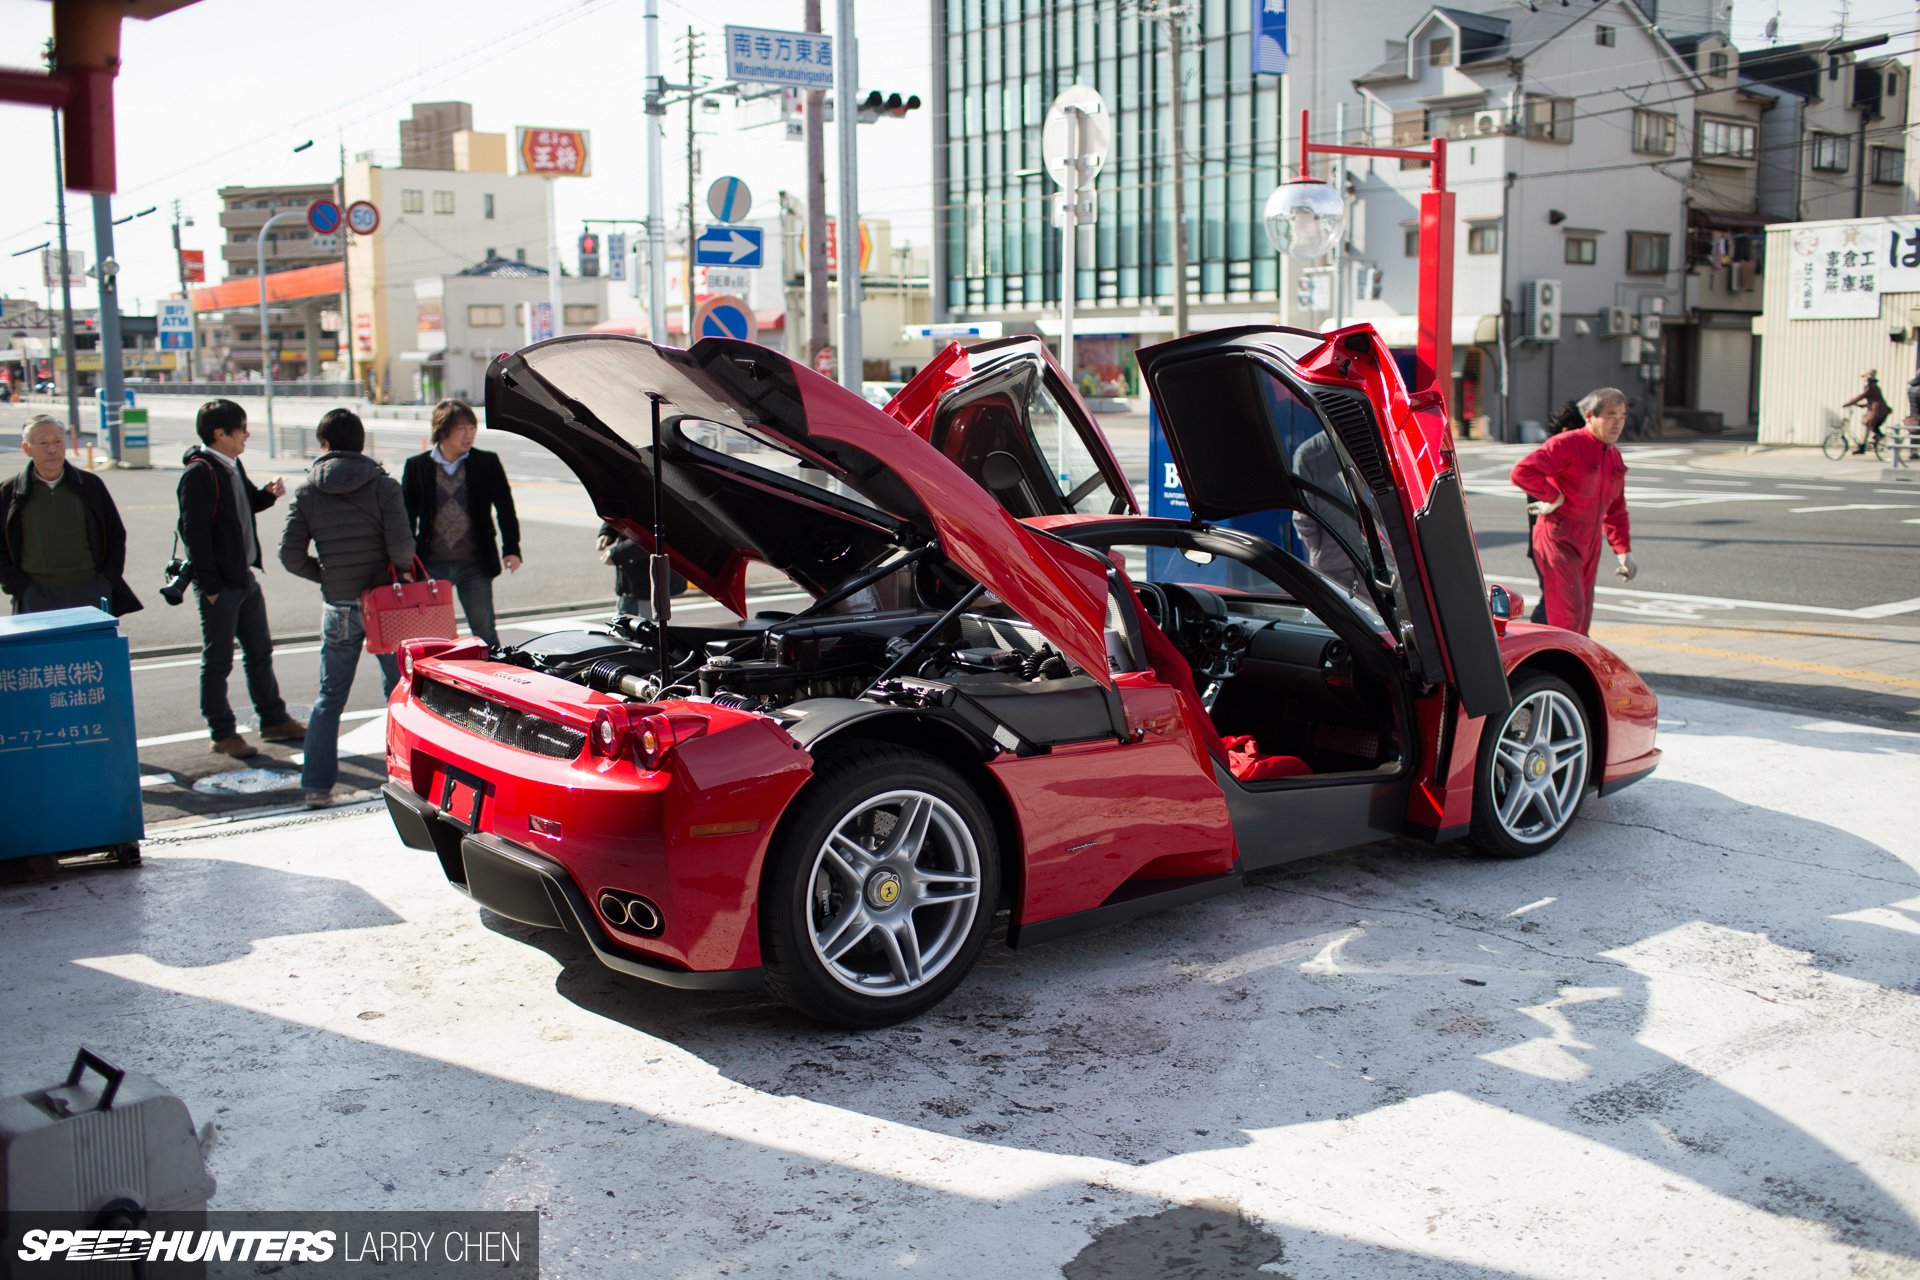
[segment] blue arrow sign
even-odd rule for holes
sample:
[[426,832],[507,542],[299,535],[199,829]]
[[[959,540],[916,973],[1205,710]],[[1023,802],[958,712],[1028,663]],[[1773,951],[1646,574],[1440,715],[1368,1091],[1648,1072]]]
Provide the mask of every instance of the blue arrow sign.
[[753,323],[747,312],[742,308],[730,302],[723,302],[710,307],[701,319],[696,337],[725,337],[750,341],[753,335]]
[[697,265],[756,268],[763,266],[764,230],[756,227],[712,225],[698,237],[695,243]]

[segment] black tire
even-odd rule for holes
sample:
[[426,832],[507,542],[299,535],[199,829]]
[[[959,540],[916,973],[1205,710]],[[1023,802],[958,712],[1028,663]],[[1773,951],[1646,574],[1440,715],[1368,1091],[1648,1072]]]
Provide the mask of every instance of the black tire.
[[1823,439],[1822,448],[1824,455],[1830,460],[1839,460],[1848,454],[1849,444],[1846,436],[1840,430],[1830,430]]
[[1512,706],[1497,725],[1483,732],[1474,777],[1473,810],[1469,841],[1480,853],[1499,858],[1531,857],[1552,847],[1567,831],[1579,812],[1593,767],[1594,743],[1586,708],[1572,688],[1557,676],[1536,672],[1521,677],[1512,688]]
[[871,742],[827,757],[784,820],[763,875],[759,919],[765,981],[771,993],[807,1018],[842,1027],[873,1028],[905,1021],[938,1004],[963,980],[985,946],[999,898],[999,851],[991,817],[973,789],[948,766],[927,754],[891,744]]
[[1887,461],[1885,439],[1883,435],[1876,433],[1871,443],[1871,451],[1876,460],[1883,463]]

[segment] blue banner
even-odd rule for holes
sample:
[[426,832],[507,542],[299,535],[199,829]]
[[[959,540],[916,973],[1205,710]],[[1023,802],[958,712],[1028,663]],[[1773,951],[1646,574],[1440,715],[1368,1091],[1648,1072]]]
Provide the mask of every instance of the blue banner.
[[1253,9],[1253,75],[1282,75],[1288,71],[1287,14],[1287,0],[1251,0]]

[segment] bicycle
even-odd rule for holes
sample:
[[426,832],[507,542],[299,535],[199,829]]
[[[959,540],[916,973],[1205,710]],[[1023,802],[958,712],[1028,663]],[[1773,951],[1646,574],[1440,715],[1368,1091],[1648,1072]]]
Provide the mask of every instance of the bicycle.
[[[1853,411],[1847,411],[1829,429],[1822,443],[1822,451],[1829,460],[1838,460],[1857,450],[1857,446],[1862,445],[1862,437],[1854,435],[1850,430],[1854,416]],[[1873,456],[1879,461],[1885,462],[1885,434],[1876,430],[1873,434],[1871,445]]]

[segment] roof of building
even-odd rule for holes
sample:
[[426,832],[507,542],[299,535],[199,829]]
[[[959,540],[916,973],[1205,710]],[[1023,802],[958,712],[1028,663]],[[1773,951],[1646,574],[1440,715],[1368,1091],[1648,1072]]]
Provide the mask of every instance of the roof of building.
[[1502,56],[1506,50],[1509,38],[1509,25],[1506,20],[1453,8],[1441,7],[1436,10],[1461,30],[1460,64],[1465,64]]
[[[1754,51],[1743,51],[1739,71],[1742,80],[1768,84],[1810,99],[1822,98],[1821,74],[1829,57],[1852,53],[1886,43],[1889,37],[1881,35],[1847,41],[1827,40],[1778,45]],[[1851,91],[1850,85],[1841,92]]]
[[461,270],[456,275],[467,277],[522,278],[545,277],[548,273],[546,269],[522,262],[505,259],[494,254],[482,262]]

